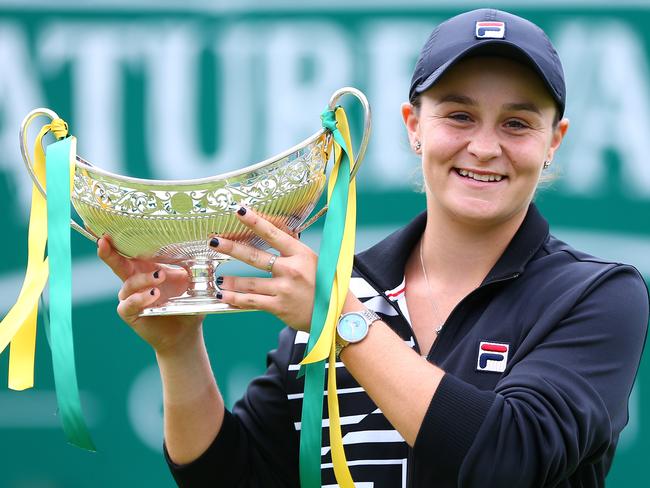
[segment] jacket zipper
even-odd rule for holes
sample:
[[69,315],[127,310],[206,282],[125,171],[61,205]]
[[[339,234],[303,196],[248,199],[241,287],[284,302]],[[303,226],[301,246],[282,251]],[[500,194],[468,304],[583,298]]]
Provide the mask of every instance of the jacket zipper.
[[480,291],[485,289],[493,285],[517,278],[522,273],[516,272],[514,274],[490,281],[481,285],[477,288],[473,290],[467,295],[454,307],[446,320],[441,327],[440,331],[430,350],[427,354],[426,359],[429,360],[429,358],[435,350],[440,338],[445,330],[447,325],[458,309],[471,297]]
[[[426,360],[429,361],[429,357],[432,356],[439,342],[440,338],[444,333],[447,323],[449,323],[458,309],[472,296],[480,290],[483,290],[488,287],[493,285],[517,278],[521,274],[518,272],[514,273],[514,274],[485,283],[472,291],[459,302],[454,308],[443,325],[441,330],[437,338],[434,342],[429,352],[427,353]],[[407,488],[412,488],[413,479],[412,456],[412,448],[408,447],[407,474]]]
[[[516,272],[510,275],[490,281],[481,285],[477,288],[473,290],[460,301],[454,308],[449,315],[447,319],[443,324],[439,334],[432,346],[426,357],[427,362],[436,348],[440,338],[444,333],[446,326],[459,308],[472,296],[479,291],[493,285],[517,278],[522,273]],[[404,316],[395,302],[391,300],[385,295],[384,291],[380,291],[380,293],[397,313],[409,326],[414,343],[414,347],[417,353],[421,353],[420,348],[410,322]],[[407,443],[407,477],[406,488],[412,488],[413,479],[412,456],[413,450]],[[364,273],[359,273],[372,285],[375,290],[379,289],[374,281],[369,279]]]

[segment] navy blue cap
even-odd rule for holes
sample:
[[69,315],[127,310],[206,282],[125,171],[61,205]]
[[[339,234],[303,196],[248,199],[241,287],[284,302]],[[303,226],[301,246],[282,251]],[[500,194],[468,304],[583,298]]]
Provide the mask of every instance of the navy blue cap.
[[453,17],[438,25],[424,44],[414,71],[409,92],[409,99],[412,103],[417,96],[430,88],[449,68],[462,59],[470,56],[485,55],[507,57],[531,66],[540,76],[558,105],[560,118],[565,112],[566,92],[563,69],[558,54],[543,30],[530,21],[510,13],[493,9],[477,9]]

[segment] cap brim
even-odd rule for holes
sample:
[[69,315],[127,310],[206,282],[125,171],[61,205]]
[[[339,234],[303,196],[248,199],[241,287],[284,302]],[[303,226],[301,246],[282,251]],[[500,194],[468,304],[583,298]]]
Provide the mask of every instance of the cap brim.
[[413,93],[418,95],[424,92],[433,86],[435,82],[441,78],[447,70],[463,59],[474,56],[484,56],[491,55],[509,58],[527,65],[534,69],[544,82],[555,101],[562,108],[555,90],[539,65],[526,51],[519,46],[508,41],[500,39],[484,40],[478,44],[473,44],[462,51],[442,65],[421,83],[415,87]]

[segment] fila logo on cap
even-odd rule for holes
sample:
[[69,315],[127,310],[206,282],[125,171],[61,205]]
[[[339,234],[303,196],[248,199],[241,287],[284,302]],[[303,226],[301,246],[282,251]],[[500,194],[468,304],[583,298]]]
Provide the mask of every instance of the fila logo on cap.
[[489,342],[482,341],[480,343],[477,361],[477,371],[498,372],[504,372],[507,364],[509,349],[509,344]]
[[479,39],[484,38],[492,38],[503,39],[505,36],[505,22],[491,21],[477,21],[475,29],[475,37]]

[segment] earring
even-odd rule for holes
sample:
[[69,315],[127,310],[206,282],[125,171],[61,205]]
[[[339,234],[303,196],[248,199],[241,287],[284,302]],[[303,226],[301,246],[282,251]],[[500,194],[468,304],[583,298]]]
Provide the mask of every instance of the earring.
[[414,145],[415,151],[419,151],[421,148],[421,144],[419,140],[417,140]]
[[548,169],[550,166],[551,162],[547,160],[545,161],[544,161],[543,165],[543,169]]

